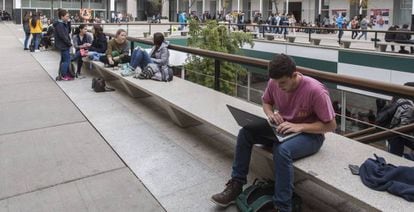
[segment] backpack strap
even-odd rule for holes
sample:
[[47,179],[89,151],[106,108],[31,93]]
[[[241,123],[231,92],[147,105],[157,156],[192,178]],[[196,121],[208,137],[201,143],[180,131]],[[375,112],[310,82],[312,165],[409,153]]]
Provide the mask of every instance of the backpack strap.
[[256,212],[260,210],[261,208],[270,203],[273,204],[273,197],[270,195],[265,195],[263,196],[262,196],[257,199],[250,205],[250,209],[252,212]]

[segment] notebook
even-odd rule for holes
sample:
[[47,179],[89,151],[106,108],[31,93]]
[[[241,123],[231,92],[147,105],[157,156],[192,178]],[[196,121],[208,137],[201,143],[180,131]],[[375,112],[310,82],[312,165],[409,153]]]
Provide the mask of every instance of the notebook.
[[260,133],[264,136],[269,136],[269,135],[273,137],[275,136],[279,142],[283,142],[301,133],[299,132],[287,134],[282,134],[277,132],[277,125],[271,124],[269,123],[267,119],[258,116],[245,111],[239,109],[229,105],[227,105],[228,108],[235,119],[239,126],[256,131],[256,132]]

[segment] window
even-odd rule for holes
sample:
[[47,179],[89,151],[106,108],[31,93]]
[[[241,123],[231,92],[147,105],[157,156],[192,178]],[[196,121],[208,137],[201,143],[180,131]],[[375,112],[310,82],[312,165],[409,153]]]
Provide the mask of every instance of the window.
[[400,8],[403,9],[411,9],[412,7],[412,0],[401,0],[401,3]]

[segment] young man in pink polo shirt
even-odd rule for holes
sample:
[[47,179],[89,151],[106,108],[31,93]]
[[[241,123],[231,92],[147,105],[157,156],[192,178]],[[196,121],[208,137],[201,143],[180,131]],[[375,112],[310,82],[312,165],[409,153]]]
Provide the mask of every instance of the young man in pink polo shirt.
[[324,133],[336,130],[335,113],[328,92],[324,85],[315,79],[305,76],[296,71],[296,66],[294,61],[287,55],[282,54],[275,56],[269,65],[269,75],[270,79],[262,98],[263,104],[263,109],[269,121],[278,125],[277,131],[284,133],[302,132],[300,134],[280,143],[275,136],[271,137],[260,132],[244,128],[241,129],[238,136],[232,170],[231,178],[228,182],[224,191],[220,193],[213,195],[211,199],[218,205],[225,207],[233,203],[242,190],[243,185],[247,182],[246,177],[248,173],[253,144],[261,144],[273,147],[273,153],[275,184],[274,200],[275,211],[292,211],[291,205],[293,190],[293,161],[316,153],[322,146],[324,139]]

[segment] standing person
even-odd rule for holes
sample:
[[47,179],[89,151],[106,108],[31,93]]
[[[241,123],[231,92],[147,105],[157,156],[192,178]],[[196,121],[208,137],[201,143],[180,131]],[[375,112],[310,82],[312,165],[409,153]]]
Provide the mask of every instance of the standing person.
[[82,55],[81,52],[87,50],[92,44],[92,37],[87,33],[87,29],[85,24],[80,24],[75,34],[72,38],[75,51],[74,58],[73,56],[72,61],[77,61],[77,70],[75,74],[76,79],[77,78],[83,78],[81,75],[81,70],[83,63],[82,57],[88,55]]
[[61,55],[59,75],[63,77],[62,79],[66,81],[71,80],[73,80],[73,76],[69,73],[70,63],[70,55],[69,51],[71,46],[72,46],[71,41],[69,34],[68,22],[69,20],[69,14],[66,10],[62,9],[58,9],[58,17],[59,19],[53,24],[55,31],[55,46],[59,51],[60,49]]
[[29,22],[30,32],[32,34],[34,42],[34,50],[35,52],[39,52],[39,46],[41,35],[43,28],[42,24],[41,23],[40,18],[38,14],[34,14],[30,20]]
[[[365,17],[361,20],[360,25],[361,30],[366,30],[368,29],[369,19],[366,17]],[[361,37],[364,36],[364,39],[367,40],[367,31],[362,31],[360,36],[358,38],[359,41]]]
[[316,153],[322,146],[324,139],[324,133],[336,130],[335,113],[329,95],[328,91],[324,85],[318,81],[310,77],[304,76],[296,70],[296,66],[293,60],[287,55],[282,54],[275,56],[269,65],[269,75],[270,79],[262,98],[263,104],[263,110],[267,117],[269,122],[278,125],[277,132],[285,134],[296,132],[302,133],[280,143],[273,134],[266,135],[262,132],[246,128],[242,128],[238,134],[232,170],[231,178],[228,182],[224,191],[212,196],[211,200],[218,205],[225,207],[233,203],[237,197],[242,191],[243,184],[246,184],[252,150],[254,144],[262,144],[266,146],[273,147],[273,154],[275,185],[275,189],[273,199],[276,210],[286,212],[292,210],[291,206],[293,191],[293,161]]
[[130,59],[129,52],[129,48],[128,43],[126,39],[127,35],[125,30],[123,29],[118,29],[116,33],[115,38],[109,41],[107,45],[106,55],[100,58],[101,62],[108,64],[111,66],[116,66],[120,63],[129,63]]
[[338,40],[339,38],[338,42],[341,42],[339,41],[342,37],[344,33],[343,30],[344,27],[345,29],[346,25],[344,22],[344,19],[342,15],[343,14],[339,14],[338,18],[337,16],[336,22],[338,29]]
[[30,28],[29,24],[32,14],[30,11],[26,11],[26,12],[23,19],[23,30],[25,34],[24,46],[24,50],[29,50],[28,45],[28,44],[30,37]]

